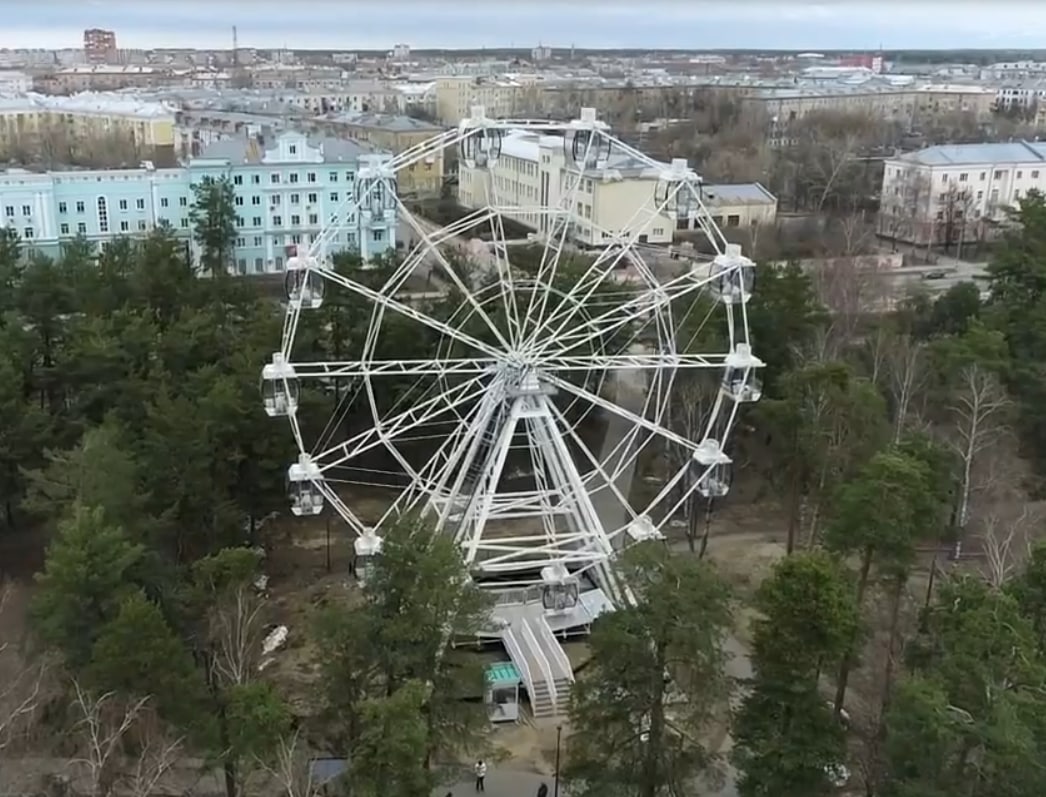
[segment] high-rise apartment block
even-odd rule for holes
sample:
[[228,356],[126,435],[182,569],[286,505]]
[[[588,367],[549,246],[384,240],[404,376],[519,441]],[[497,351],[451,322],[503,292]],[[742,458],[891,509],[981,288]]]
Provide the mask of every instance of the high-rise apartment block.
[[89,29],[84,31],[84,49],[87,62],[91,64],[99,64],[112,63],[116,61],[117,53],[116,34],[112,31],[100,29]]

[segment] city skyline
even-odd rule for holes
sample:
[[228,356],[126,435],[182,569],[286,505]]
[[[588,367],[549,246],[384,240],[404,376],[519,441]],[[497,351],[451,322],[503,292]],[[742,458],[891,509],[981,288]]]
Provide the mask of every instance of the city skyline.
[[339,3],[334,0],[303,0],[289,5],[261,0],[255,3],[189,0],[167,6],[115,0],[48,0],[22,6],[0,31],[0,48],[80,48],[84,28],[99,27],[115,30],[121,49],[177,48],[229,49],[232,25],[237,25],[241,47],[308,49],[388,49],[401,42],[416,48],[532,47],[541,43],[552,47],[686,49],[852,49],[1039,48],[1042,44],[1041,30],[1046,27],[1046,4],[1004,0],[994,3],[920,1],[831,3],[821,0],[792,2],[757,0],[730,5],[706,2],[653,2],[641,6],[624,2],[564,4],[541,0],[496,7],[479,3],[452,4],[438,0],[391,0],[375,6]]

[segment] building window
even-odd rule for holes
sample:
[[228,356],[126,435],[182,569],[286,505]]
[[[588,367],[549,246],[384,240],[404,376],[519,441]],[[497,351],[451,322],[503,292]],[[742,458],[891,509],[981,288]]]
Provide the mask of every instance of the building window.
[[251,176],[251,183],[255,185],[259,185],[261,181],[260,179],[260,175],[256,174]]
[[34,238],[34,229],[31,227],[25,227],[23,233],[23,235],[26,240],[30,240]]
[[1039,171],[1034,169],[1031,173],[1031,178],[1034,179],[1038,179],[1039,177]]
[[301,236],[298,234],[293,234],[291,237],[291,243],[296,245],[301,243]]
[[243,206],[244,202],[243,201],[243,197],[239,196],[235,196],[234,200],[234,204],[237,206]]
[[354,173],[350,171],[345,172],[345,177],[346,181],[351,182],[354,178]]
[[291,215],[291,226],[300,226],[300,215]]
[[997,179],[1002,179],[1003,174],[1003,170],[996,170],[993,175],[994,179],[999,180]]
[[252,226],[257,227],[263,226],[262,225],[262,218],[260,217],[253,217],[252,220]]
[[118,204],[121,211],[125,211],[128,209],[128,205],[127,200],[121,199]]
[[738,215],[727,215],[727,227],[735,227],[739,226],[740,219]]
[[233,184],[239,186],[243,184],[243,180],[242,175],[235,175],[233,178]]
[[12,218],[15,216],[15,210],[14,206],[5,206],[5,213],[7,217]]
[[309,193],[307,200],[309,204],[314,204],[318,202],[318,195],[315,193]]
[[58,202],[58,210],[60,214],[65,214],[67,211],[67,202]]
[[238,237],[236,240],[235,246],[238,247],[244,247],[246,244],[246,240],[242,237]]
[[330,201],[335,203],[339,201],[339,196],[337,192],[331,192],[330,195]]
[[292,205],[296,205],[300,204],[300,194],[296,193],[292,193],[290,196],[290,202]]
[[145,210],[145,198],[138,198],[136,201],[136,206],[137,210]]
[[280,184],[280,175],[277,173],[273,173],[270,178],[271,184]]
[[274,260],[275,267],[278,271],[283,269],[283,260],[282,256],[276,256]]
[[1023,172],[1020,170],[1019,169],[1016,173],[1016,177],[1017,179],[1021,179],[1023,175]]
[[244,218],[238,215],[236,216],[235,217],[235,224],[240,227],[244,226]]
[[[293,155],[298,153],[297,152],[297,146],[293,144],[289,145],[289,153]],[[292,178],[292,182],[294,181]]]
[[60,235],[70,235],[70,228],[68,223],[61,223],[60,226]]
[[309,214],[309,223],[312,227],[318,225],[318,214]]
[[282,225],[282,219],[280,215],[276,215],[272,217],[272,222],[273,226],[277,226],[277,227]]
[[166,208],[169,206],[169,202],[168,198],[164,197],[160,199],[160,204],[161,208]]
[[289,182],[292,184],[297,184],[299,181],[299,175],[296,173],[291,173],[289,176]]
[[330,172],[329,177],[329,182],[334,183],[338,182],[338,173],[336,172]]
[[962,182],[966,182],[968,177],[968,173],[960,173],[959,177],[959,181]]
[[261,272],[263,268],[263,258],[255,258],[254,263],[254,269],[256,273]]
[[180,227],[183,228],[188,228],[189,226],[189,220],[183,217],[180,221]]
[[147,222],[141,218],[137,223],[137,227],[139,231],[147,231]]
[[270,202],[271,206],[279,206],[281,203],[281,198],[279,194],[275,194],[271,196]]
[[258,247],[263,246],[263,238],[260,236],[253,236],[253,246]]
[[125,220],[119,222],[119,227],[121,232],[129,232],[129,222]]
[[979,178],[982,182],[983,181],[986,179],[986,172],[981,172]]
[[317,183],[317,177],[316,173],[310,172],[307,175],[307,183]]
[[384,239],[384,230],[378,229],[373,232],[373,240],[376,242],[382,242]]
[[76,201],[76,212],[81,214],[85,212],[85,203],[82,201]]
[[26,217],[30,216],[32,212],[32,209],[30,205],[22,205],[22,215]]
[[87,233],[87,226],[85,222],[78,222],[77,227],[77,233],[83,235]]
[[187,197],[183,197],[185,196],[179,198],[179,205],[182,207],[187,207],[188,203]]
[[109,233],[109,224],[106,197],[97,197],[97,211],[99,230],[102,233]]

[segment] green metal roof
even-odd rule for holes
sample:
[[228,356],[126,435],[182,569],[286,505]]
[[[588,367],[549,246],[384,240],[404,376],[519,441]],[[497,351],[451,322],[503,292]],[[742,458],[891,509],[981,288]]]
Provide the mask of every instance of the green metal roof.
[[488,666],[485,671],[485,679],[488,684],[495,686],[509,684],[515,685],[520,683],[521,679],[520,673],[516,667],[511,661],[506,662],[499,662]]

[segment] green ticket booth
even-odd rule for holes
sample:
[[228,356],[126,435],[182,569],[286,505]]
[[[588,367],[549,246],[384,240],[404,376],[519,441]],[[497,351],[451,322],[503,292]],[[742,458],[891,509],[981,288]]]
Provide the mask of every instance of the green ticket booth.
[[517,722],[519,717],[519,697],[521,678],[519,671],[511,661],[490,664],[485,671],[486,694],[485,699],[490,719],[493,723]]

